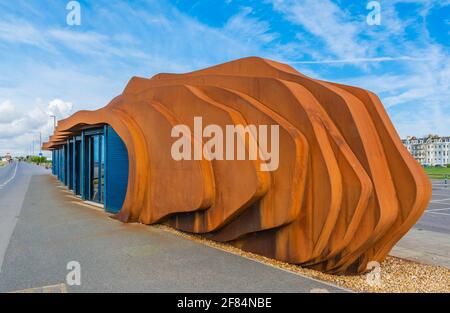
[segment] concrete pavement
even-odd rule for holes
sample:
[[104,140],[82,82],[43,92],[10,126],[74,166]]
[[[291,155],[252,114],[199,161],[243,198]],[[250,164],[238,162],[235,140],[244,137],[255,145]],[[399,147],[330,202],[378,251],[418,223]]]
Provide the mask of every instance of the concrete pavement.
[[[48,170],[24,163],[14,163],[0,169],[0,288],[0,292],[25,290],[33,287],[43,291],[96,292],[309,292],[314,289],[325,289],[331,292],[345,291],[334,286],[278,269],[188,240],[156,228],[137,224],[123,224],[109,217],[100,209],[86,204],[75,196],[50,175]],[[427,263],[450,267],[450,224],[447,219],[450,206],[450,189],[436,183],[433,189],[433,200],[426,212],[415,226],[394,248],[391,255]],[[67,264],[72,261],[80,262],[81,268],[81,286],[66,286]]]
[[409,231],[407,235],[400,240],[391,252],[391,255],[428,264],[443,266],[450,269],[450,186],[445,184],[444,181],[433,180],[433,197],[427,209],[423,215],[413,228]]
[[45,173],[44,169],[27,164],[15,162],[0,168],[0,272],[1,272],[4,256],[17,221],[20,214],[24,197],[28,187],[31,175]]
[[[15,183],[9,187],[14,194],[16,205],[20,204],[18,199],[29,184],[21,209],[9,207],[11,217],[19,216],[6,253],[0,278],[0,292],[13,291],[35,288],[40,290],[66,288],[70,292],[309,292],[313,289],[325,289],[332,293],[345,291],[334,286],[278,269],[188,240],[156,228],[137,224],[123,224],[109,217],[101,210],[87,205],[67,191],[54,177],[33,168],[29,165],[21,164],[19,168]],[[72,261],[80,262],[81,270],[81,286],[66,286],[67,264]],[[33,176],[24,177],[23,172],[30,172]],[[54,286],[43,289],[42,286]],[[0,190],[0,197],[5,195]]]
[[420,229],[446,234],[450,235],[450,184],[445,184],[443,180],[433,180],[433,195],[427,210],[415,226],[415,228]]

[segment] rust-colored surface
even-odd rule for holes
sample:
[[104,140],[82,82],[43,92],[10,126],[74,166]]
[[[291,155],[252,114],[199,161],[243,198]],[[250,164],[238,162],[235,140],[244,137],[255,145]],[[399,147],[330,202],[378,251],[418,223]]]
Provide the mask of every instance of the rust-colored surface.
[[[414,224],[424,211],[431,196],[431,185],[424,172],[403,146],[378,97],[367,90],[308,78],[287,65],[259,58],[247,58],[186,74],[160,74],[150,79],[133,77],[122,94],[98,111],[81,111],[60,122],[54,134],[43,148],[54,149],[87,125],[110,124],[125,142],[129,155],[129,178],[126,199],[118,217],[124,222],[165,223],[184,231],[199,233],[217,241],[226,241],[247,251],[332,273],[359,273],[365,271],[368,261],[382,261],[393,246]],[[183,123],[193,129],[194,117],[202,117],[204,125],[214,124],[224,128],[228,125],[279,125],[279,167],[272,172],[261,171],[261,160],[173,160],[170,148],[176,139],[171,137],[172,127]],[[205,141],[200,137],[192,135],[190,143]]]

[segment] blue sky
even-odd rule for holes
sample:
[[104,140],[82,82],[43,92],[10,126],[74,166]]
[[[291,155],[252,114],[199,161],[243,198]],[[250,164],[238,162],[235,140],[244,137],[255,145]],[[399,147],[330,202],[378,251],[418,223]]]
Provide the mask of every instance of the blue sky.
[[122,91],[128,80],[134,75],[148,77],[160,72],[185,72],[242,57],[255,55],[289,63],[301,72],[311,77],[359,86],[377,92],[401,136],[434,133],[450,136],[450,0],[381,0],[381,25],[369,26],[366,21],[368,0],[197,0],[173,0],[121,1],[109,0],[81,1],[81,26],[67,25],[67,0],[0,0],[0,155],[5,153],[24,154],[30,152],[32,140],[38,138],[41,131],[44,141],[52,130],[52,121],[47,115],[54,114],[61,118],[81,109],[95,109],[103,106]]

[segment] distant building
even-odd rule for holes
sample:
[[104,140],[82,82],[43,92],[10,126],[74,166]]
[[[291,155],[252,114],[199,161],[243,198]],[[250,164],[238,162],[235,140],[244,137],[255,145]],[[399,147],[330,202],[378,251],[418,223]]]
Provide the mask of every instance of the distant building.
[[441,137],[436,135],[429,135],[426,137],[419,138],[412,136],[408,136],[407,139],[403,139],[402,141],[405,146],[411,154],[420,164],[429,166],[444,165],[450,164],[450,157],[449,153],[450,149],[450,136]]
[[4,162],[11,162],[12,160],[12,155],[11,157],[10,153],[5,153],[7,154],[3,157],[2,157],[1,161]]

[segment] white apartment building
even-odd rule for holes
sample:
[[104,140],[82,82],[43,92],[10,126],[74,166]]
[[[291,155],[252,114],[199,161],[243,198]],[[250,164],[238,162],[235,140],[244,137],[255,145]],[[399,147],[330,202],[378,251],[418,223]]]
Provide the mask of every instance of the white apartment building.
[[418,138],[412,136],[408,136],[407,139],[402,140],[403,143],[408,150],[412,155],[420,164],[429,166],[444,165],[450,164],[450,136],[442,137],[435,135],[429,135],[428,137]]

